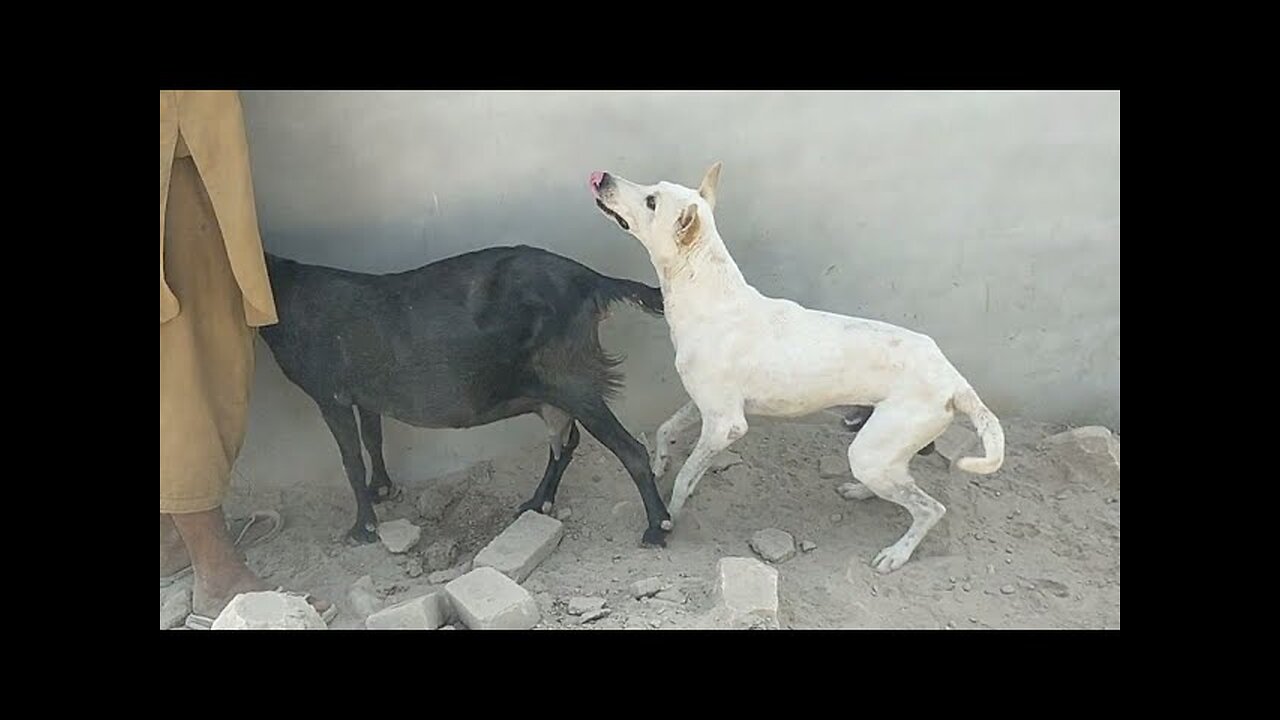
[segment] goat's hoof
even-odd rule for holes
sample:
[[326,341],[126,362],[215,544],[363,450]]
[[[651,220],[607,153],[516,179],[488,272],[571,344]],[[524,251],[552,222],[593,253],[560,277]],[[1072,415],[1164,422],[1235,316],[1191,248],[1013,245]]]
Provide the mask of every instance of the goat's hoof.
[[669,519],[663,520],[660,524],[660,526],[663,531],[669,532],[674,528],[673,520]]
[[641,546],[645,548],[666,548],[666,532],[660,528],[648,528],[642,538]]
[[351,544],[370,544],[378,541],[378,537],[375,524],[357,524],[347,533],[347,541]]
[[383,485],[381,486],[375,486],[370,488],[372,502],[376,504],[386,501],[397,502],[403,497],[403,492],[402,488],[391,485]]
[[517,517],[524,514],[526,512],[531,511],[545,515],[550,514],[554,504],[550,501],[539,501],[536,497],[520,505],[516,513]]

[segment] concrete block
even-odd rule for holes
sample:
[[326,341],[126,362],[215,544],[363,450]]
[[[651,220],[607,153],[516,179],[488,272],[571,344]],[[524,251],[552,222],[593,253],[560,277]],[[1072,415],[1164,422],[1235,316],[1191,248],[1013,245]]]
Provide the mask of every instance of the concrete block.
[[476,555],[473,561],[475,568],[491,567],[505,574],[517,583],[523,582],[541,562],[551,555],[563,537],[564,528],[561,522],[551,517],[532,511],[526,511],[520,517]]

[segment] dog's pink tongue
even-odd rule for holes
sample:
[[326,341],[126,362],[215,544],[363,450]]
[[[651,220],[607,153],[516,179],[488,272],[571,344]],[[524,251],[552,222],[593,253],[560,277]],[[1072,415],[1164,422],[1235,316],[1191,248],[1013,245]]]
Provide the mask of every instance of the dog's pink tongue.
[[594,191],[598,191],[598,188],[603,179],[603,172],[595,171],[590,174],[589,183],[590,188]]

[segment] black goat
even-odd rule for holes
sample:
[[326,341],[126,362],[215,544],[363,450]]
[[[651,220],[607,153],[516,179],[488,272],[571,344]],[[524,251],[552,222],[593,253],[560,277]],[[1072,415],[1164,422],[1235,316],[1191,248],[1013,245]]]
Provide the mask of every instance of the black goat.
[[[662,547],[671,519],[658,493],[645,446],[627,432],[605,403],[621,386],[620,360],[607,354],[599,345],[598,326],[610,304],[625,299],[656,315],[664,312],[660,290],[641,283],[604,276],[570,259],[534,247],[495,247],[459,255],[402,273],[373,275],[305,264],[266,254],[280,322],[260,331],[285,375],[316,402],[336,441],[357,503],[357,519],[349,534],[357,542],[376,540],[376,518],[372,504],[395,493],[382,456],[381,415],[389,415],[416,428],[467,428],[529,413],[538,414],[547,425],[551,447],[545,474],[533,497],[519,508],[550,512],[561,477],[579,441],[578,422],[621,460],[639,490],[648,517],[643,544]],[[360,438],[372,462],[372,476],[367,486]]]

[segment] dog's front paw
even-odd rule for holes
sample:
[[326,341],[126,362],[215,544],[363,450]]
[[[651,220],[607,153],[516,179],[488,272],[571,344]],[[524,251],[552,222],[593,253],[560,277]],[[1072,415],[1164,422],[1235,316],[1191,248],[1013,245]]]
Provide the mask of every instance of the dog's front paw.
[[875,570],[883,574],[894,571],[902,567],[910,559],[911,551],[903,548],[896,544],[883,550],[874,557],[872,564]]

